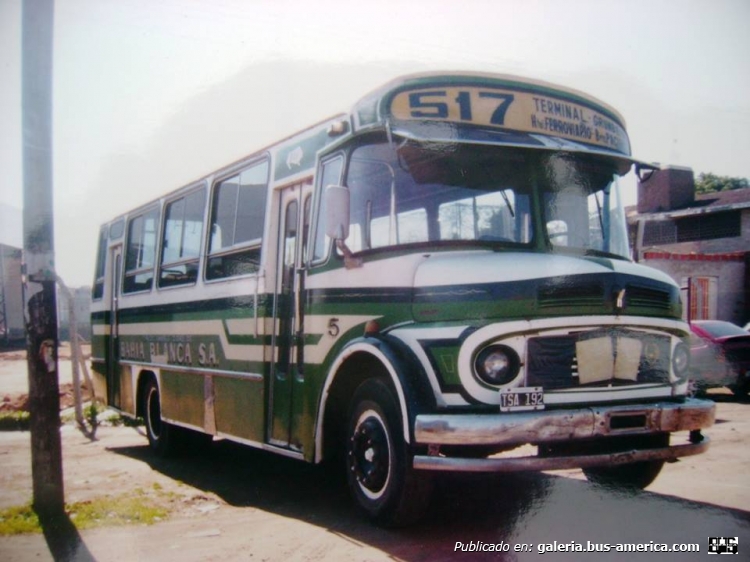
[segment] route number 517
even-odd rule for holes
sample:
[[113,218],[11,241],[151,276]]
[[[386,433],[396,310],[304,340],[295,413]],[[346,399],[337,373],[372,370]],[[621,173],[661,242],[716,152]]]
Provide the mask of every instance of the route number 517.
[[[448,119],[458,111],[458,116],[461,121],[472,122],[487,122],[486,114],[491,111],[489,118],[489,124],[503,126],[505,119],[506,113],[514,99],[514,95],[492,91],[460,90],[432,90],[409,93],[409,105],[412,118]],[[484,100],[489,100],[495,102],[489,106]],[[474,112],[480,114],[475,117]]]

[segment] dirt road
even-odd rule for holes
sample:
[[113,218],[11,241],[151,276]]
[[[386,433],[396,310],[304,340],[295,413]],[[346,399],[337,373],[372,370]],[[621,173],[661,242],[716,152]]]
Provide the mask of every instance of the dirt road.
[[[750,404],[736,402],[728,394],[718,393],[718,423],[706,433],[713,439],[709,453],[668,465],[647,492],[619,493],[587,483],[577,471],[495,477],[479,476],[442,478],[429,516],[422,524],[406,530],[388,531],[370,526],[352,506],[342,479],[322,469],[225,442],[216,442],[206,453],[167,461],[154,458],[137,428],[101,427],[96,442],[90,442],[71,426],[62,429],[66,496],[68,503],[137,489],[155,491],[169,502],[172,516],[152,526],[109,527],[78,532],[72,524],[48,530],[47,536],[33,535],[0,538],[0,560],[15,561],[60,559],[75,550],[74,560],[120,561],[291,560],[373,560],[440,561],[468,555],[481,560],[561,560],[602,559],[602,555],[561,552],[541,554],[542,545],[641,543],[691,543],[700,545],[701,554],[671,553],[640,554],[662,560],[705,559],[708,536],[738,537],[742,553],[750,550]],[[0,507],[23,504],[32,499],[28,432],[0,433]],[[456,545],[507,547],[509,552],[456,552]],[[633,559],[633,554],[611,554],[606,559]]]

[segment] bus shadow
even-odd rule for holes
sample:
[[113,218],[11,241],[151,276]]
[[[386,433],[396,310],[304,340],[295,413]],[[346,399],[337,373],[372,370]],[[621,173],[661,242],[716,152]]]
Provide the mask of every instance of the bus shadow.
[[[448,560],[456,556],[456,547],[467,549],[480,558],[498,559],[498,552],[470,550],[508,545],[507,560],[529,560],[541,555],[540,545],[582,543],[698,543],[705,553],[708,535],[745,536],[744,544],[750,543],[750,513],[642,491],[615,491],[586,482],[546,474],[472,475],[440,475],[431,507],[425,519],[415,526],[397,530],[380,529],[369,523],[353,505],[346,488],[344,475],[321,466],[314,466],[220,440],[213,444],[208,454],[172,459],[154,458],[147,446],[114,448],[109,451],[145,462],[158,472],[201,490],[215,494],[228,504],[237,507],[252,507],[309,523],[379,549],[400,560]],[[554,553],[558,560],[578,560],[581,552]],[[680,553],[673,553],[674,560],[682,560]],[[514,554],[514,548],[527,549]]]

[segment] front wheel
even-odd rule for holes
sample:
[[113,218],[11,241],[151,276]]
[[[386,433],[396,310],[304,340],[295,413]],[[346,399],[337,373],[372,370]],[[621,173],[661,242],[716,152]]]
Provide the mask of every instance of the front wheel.
[[[591,482],[608,486],[633,489],[644,489],[656,479],[664,465],[664,461],[658,460],[631,463],[610,467],[595,467],[582,469],[586,477]],[[598,452],[616,452],[631,449],[638,449],[661,448],[669,446],[669,433],[645,436],[613,438],[608,440],[600,447]]]
[[404,440],[399,405],[387,383],[379,379],[370,379],[360,385],[353,396],[347,426],[346,451],[347,477],[349,488],[357,503],[376,524],[388,527],[402,526],[415,522],[423,515],[428,505],[432,490],[432,476],[428,473],[415,471],[412,467],[413,455]]
[[656,479],[663,467],[665,461],[643,461],[615,467],[599,467],[582,469],[587,479],[591,482],[607,486],[613,486],[622,488],[643,489],[649,485]]
[[737,383],[729,387],[735,397],[741,400],[747,399],[750,394],[750,373],[738,376]]

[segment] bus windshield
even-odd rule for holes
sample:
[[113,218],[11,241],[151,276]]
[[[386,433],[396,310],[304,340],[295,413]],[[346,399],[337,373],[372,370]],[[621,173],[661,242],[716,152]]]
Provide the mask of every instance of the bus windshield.
[[428,145],[408,142],[398,147],[388,143],[367,144],[354,149],[350,157],[345,184],[350,190],[350,228],[346,245],[354,252],[419,243],[441,243],[483,245],[500,248],[521,248],[543,247],[552,251],[598,253],[628,257],[627,230],[617,188],[617,164],[606,157],[580,156],[546,151],[482,145],[456,144]]

